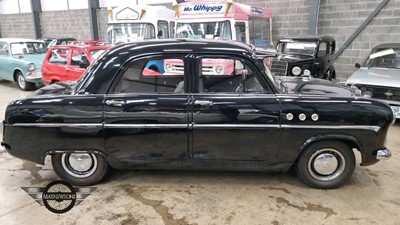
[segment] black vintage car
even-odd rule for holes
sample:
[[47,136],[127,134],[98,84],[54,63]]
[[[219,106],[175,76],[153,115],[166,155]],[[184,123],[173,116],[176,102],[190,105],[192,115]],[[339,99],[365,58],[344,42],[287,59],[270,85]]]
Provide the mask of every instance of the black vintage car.
[[[375,164],[380,160],[390,158],[390,152],[385,146],[386,133],[395,119],[389,105],[375,100],[357,97],[350,88],[340,86],[325,80],[309,78],[289,78],[275,79],[252,49],[240,43],[205,40],[182,40],[178,39],[137,42],[118,45],[108,50],[91,65],[79,81],[50,85],[38,90],[30,97],[11,102],[6,109],[2,144],[10,154],[20,158],[42,164],[46,155],[51,155],[54,170],[63,179],[75,185],[91,185],[99,182],[105,175],[109,167],[116,168],[257,171],[286,171],[293,168],[304,183],[314,188],[336,188],[343,184],[353,173],[356,161],[352,149],[356,148],[361,155],[363,166]],[[155,71],[146,66],[156,61],[164,65],[164,71]]]
[[335,40],[329,36],[311,36],[309,37],[291,37],[280,39],[277,44],[277,50],[279,55],[276,59],[272,60],[272,66],[271,70],[275,75],[282,76],[302,76],[307,69],[313,77],[331,80],[336,79],[336,74],[334,66]]

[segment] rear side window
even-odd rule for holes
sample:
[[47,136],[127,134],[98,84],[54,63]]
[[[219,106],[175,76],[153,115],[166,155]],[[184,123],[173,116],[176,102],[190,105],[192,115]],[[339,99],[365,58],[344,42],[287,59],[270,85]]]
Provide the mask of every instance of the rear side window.
[[66,65],[68,60],[67,61],[69,53],[69,49],[65,48],[61,48],[59,49],[55,49],[51,50],[51,53],[48,60],[49,63],[58,64]]
[[184,93],[184,62],[182,58],[151,58],[149,59],[143,59],[135,62],[126,70],[114,89],[113,93]]
[[224,58],[203,58],[200,60],[201,64],[201,74],[199,78],[199,92],[212,92],[235,93],[252,93],[256,92],[260,93],[264,93],[266,92],[259,79],[255,73],[254,67],[250,66],[248,62],[241,59],[228,58]]

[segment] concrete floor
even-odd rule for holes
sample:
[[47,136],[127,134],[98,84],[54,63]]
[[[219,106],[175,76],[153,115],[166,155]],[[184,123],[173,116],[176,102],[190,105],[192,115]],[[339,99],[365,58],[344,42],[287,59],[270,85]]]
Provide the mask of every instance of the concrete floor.
[[[286,224],[363,224],[399,224],[400,196],[400,155],[398,150],[400,146],[400,124],[398,121],[390,130],[387,146],[392,150],[393,155],[392,159],[367,167],[356,167],[355,173],[349,182],[338,190],[317,190],[306,187],[291,174],[240,173],[236,172],[189,172],[167,171],[114,171],[106,181],[96,186],[96,190],[80,204],[65,214],[59,215],[51,213],[28,196],[20,187],[43,187],[53,180],[58,179],[48,162],[45,166],[37,165],[14,158],[4,151],[0,153],[0,224],[143,224],[155,225],[159,224],[177,225],[194,224],[263,224],[281,225]],[[0,81],[0,119],[4,118],[4,112],[7,102],[30,94],[18,90],[12,83]]]

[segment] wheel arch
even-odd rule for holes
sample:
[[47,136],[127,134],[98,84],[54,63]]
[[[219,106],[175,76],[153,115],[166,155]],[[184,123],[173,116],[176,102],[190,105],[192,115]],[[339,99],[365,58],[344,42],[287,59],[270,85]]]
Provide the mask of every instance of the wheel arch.
[[107,161],[107,155],[103,152],[99,150],[49,150],[44,153],[41,159],[42,163],[43,164],[44,164],[45,158],[49,155],[59,154],[68,153],[88,153],[97,154],[103,156]]
[[20,72],[23,74],[22,70],[18,68],[16,68],[13,73],[13,79],[16,83],[17,81],[17,74]]
[[314,136],[310,138],[306,141],[303,144],[300,148],[299,151],[299,157],[304,150],[311,145],[317,142],[322,141],[339,141],[344,143],[348,145],[349,147],[358,149],[359,151],[361,147],[361,143],[354,137],[349,135],[339,134],[323,134],[325,135],[320,135]]

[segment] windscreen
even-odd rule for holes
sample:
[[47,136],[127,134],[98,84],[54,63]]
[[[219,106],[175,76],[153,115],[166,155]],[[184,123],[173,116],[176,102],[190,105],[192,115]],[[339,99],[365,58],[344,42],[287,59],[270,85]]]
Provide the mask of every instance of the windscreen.
[[280,43],[279,47],[279,51],[284,54],[288,54],[307,55],[314,55],[317,45],[316,43],[310,42],[288,42],[286,43]]
[[115,24],[109,25],[107,33],[108,33],[108,35],[109,43],[113,44],[117,43],[121,43],[131,42],[139,40],[142,40],[155,39],[155,29],[153,25],[148,23],[126,23],[124,24]]
[[232,35],[229,21],[221,21],[219,22],[199,22],[195,23],[179,22],[177,24],[176,34],[175,38],[191,38],[196,39],[200,38],[213,39],[228,40],[232,40]]
[[374,67],[387,68],[391,68],[400,69],[400,48],[383,48],[381,49],[377,49],[373,51],[368,58],[365,64],[366,67]]
[[18,43],[11,43],[10,48],[11,46],[11,54],[13,55],[32,54],[43,54],[47,52],[47,48],[46,48],[44,43],[34,42],[20,42]]

